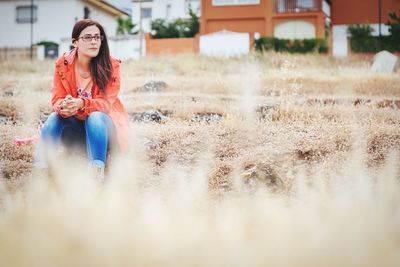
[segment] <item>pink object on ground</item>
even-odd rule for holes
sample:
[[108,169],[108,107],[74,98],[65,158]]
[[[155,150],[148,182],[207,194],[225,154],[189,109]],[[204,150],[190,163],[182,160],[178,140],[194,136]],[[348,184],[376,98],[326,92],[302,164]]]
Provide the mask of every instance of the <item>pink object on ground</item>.
[[37,125],[35,126],[36,130],[36,134],[31,137],[25,138],[21,138],[15,137],[14,141],[15,145],[19,146],[23,145],[27,145],[35,143],[38,139],[40,135],[41,130],[43,126],[43,124],[39,119],[37,122]]
[[19,146],[24,145],[32,144],[36,142],[38,138],[37,136],[32,136],[34,137],[24,138],[19,138],[15,137],[14,143]]

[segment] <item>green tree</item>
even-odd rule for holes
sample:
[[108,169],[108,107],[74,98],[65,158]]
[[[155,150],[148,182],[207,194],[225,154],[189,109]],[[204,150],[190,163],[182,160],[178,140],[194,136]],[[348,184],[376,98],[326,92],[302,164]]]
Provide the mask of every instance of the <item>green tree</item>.
[[193,12],[191,8],[189,8],[190,19],[185,20],[183,19],[177,19],[169,23],[163,19],[157,19],[151,22],[152,34],[153,38],[186,38],[195,36],[199,31],[200,26],[199,17]]
[[367,24],[357,24],[355,25],[350,25],[347,30],[350,36],[350,46],[352,51],[357,52],[374,52],[379,51],[379,41],[377,37],[372,36],[373,29],[371,25]]
[[135,34],[139,31],[134,31],[133,29],[135,28],[136,24],[132,23],[132,21],[131,17],[127,17],[125,18],[120,16],[118,17],[117,18],[117,22],[118,24],[116,34],[119,35],[130,35]]
[[357,24],[353,25],[350,25],[347,30],[347,32],[352,36],[350,37],[359,38],[366,38],[371,36],[373,31],[373,27],[368,24]]
[[189,37],[193,37],[199,32],[200,26],[199,17],[193,11],[190,6],[189,9],[189,14],[191,18],[189,20],[187,25],[189,29],[187,36]]
[[175,22],[173,23],[168,23],[163,19],[157,19],[151,22],[151,28],[153,33],[153,37],[156,38],[177,38],[179,37],[179,33],[178,28]]

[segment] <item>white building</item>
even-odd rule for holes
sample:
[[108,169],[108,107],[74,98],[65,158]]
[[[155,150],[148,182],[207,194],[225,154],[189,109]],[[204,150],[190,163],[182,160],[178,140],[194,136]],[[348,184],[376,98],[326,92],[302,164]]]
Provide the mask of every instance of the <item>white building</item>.
[[31,26],[31,0],[0,0],[0,19],[1,23],[0,32],[0,48],[22,48],[31,46],[31,33],[33,44],[43,41],[47,41],[54,42],[60,45],[60,52],[66,51],[71,43],[70,38],[73,26],[78,19],[89,18],[99,21],[104,27],[107,35],[112,36],[116,34],[117,24],[116,17],[129,15],[125,12],[103,0],[33,0],[33,22]]
[[139,30],[140,19],[142,22],[142,30],[145,32],[151,32],[151,21],[157,19],[164,19],[170,21],[180,18],[184,19],[186,18],[190,18],[188,10],[189,10],[189,6],[200,17],[200,11],[201,0],[132,0],[132,22],[137,25],[136,29]]

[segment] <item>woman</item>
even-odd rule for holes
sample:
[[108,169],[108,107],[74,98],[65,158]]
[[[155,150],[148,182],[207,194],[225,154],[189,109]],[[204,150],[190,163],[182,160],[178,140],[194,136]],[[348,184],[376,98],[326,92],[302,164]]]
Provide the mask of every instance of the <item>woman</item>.
[[114,136],[121,151],[125,151],[127,144],[128,122],[127,112],[118,97],[120,86],[120,67],[121,61],[110,56],[107,37],[103,28],[98,22],[88,19],[77,21],[73,28],[72,37],[73,49],[65,53],[57,59],[55,68],[52,95],[52,107],[54,112],[49,116],[42,129],[35,161],[37,166],[47,168],[49,160],[49,152],[52,148],[57,148],[66,134],[74,141],[78,141],[80,136],[86,141],[86,150],[91,166],[95,167],[99,179],[104,179],[104,169],[106,162],[109,143]]

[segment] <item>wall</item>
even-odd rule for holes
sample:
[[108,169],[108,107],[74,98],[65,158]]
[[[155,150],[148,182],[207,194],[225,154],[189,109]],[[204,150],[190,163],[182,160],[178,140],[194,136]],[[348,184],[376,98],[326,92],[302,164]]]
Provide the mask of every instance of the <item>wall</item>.
[[167,54],[192,53],[198,53],[199,50],[198,45],[199,44],[198,35],[193,38],[173,38],[155,39],[151,39],[151,36],[148,32],[146,35],[146,56],[158,55]]
[[231,32],[221,31],[223,32],[218,32],[200,36],[199,41],[199,46],[200,54],[209,55],[207,56],[225,57],[238,56],[250,53],[250,37],[249,33],[241,33]]
[[205,34],[224,30],[238,32],[246,32],[253,33],[257,32],[261,35],[272,35],[271,16],[266,16],[267,13],[272,14],[272,2],[267,0],[260,0],[260,4],[250,5],[226,6],[212,6],[212,0],[202,0],[201,13],[202,13],[201,22],[201,34]]
[[134,59],[138,59],[142,56],[146,54],[146,43],[144,37],[142,40],[142,53],[140,53],[140,38],[137,34],[133,36],[129,36],[113,37],[109,38],[109,43],[110,53],[114,56],[119,58],[122,60]]
[[[33,41],[34,43],[45,40],[50,41],[59,42],[61,36],[66,34],[69,37],[74,21],[73,12],[65,12],[65,10],[74,10],[74,1],[65,0],[43,1],[37,1],[33,4],[37,5],[38,19],[33,25]],[[30,5],[30,0],[20,1],[16,1],[0,1],[0,15],[1,19],[0,36],[0,47],[25,47],[30,46],[31,27],[30,23],[16,23],[16,7],[22,5]],[[62,19],[60,19],[60,13],[62,13]]]
[[[332,0],[332,23],[335,25],[349,24],[372,23],[379,23],[378,14],[378,0]],[[389,19],[388,14],[391,11],[398,11],[400,8],[400,0],[381,0],[382,14],[382,23],[385,23]]]
[[349,47],[347,36],[347,26],[345,25],[337,25],[332,28],[332,54],[333,56],[338,58],[342,57],[346,57],[348,53]]
[[209,20],[207,26],[208,30],[210,33],[219,31],[224,30],[236,32],[248,32],[252,33],[257,32],[264,36],[265,32],[265,19],[263,18],[255,18],[253,19],[239,19],[233,20],[235,19],[217,20]]

